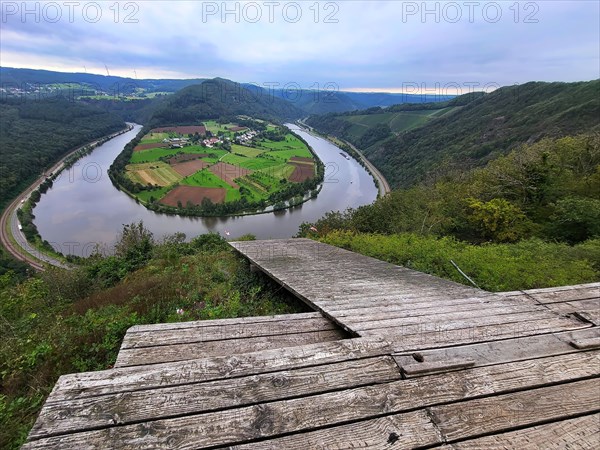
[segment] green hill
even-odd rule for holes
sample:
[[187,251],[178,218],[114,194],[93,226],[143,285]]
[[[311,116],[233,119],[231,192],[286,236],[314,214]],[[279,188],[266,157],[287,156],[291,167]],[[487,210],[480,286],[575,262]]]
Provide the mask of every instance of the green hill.
[[523,144],[536,142],[545,137],[558,137],[600,130],[600,79],[591,82],[561,83],[530,82],[521,86],[503,87],[489,94],[479,93],[467,94],[445,102],[422,104],[401,104],[385,108],[371,108],[363,111],[310,117],[306,122],[321,132],[345,139],[362,149],[366,155],[383,173],[393,187],[409,187],[421,181],[439,177],[454,171],[462,172],[466,169],[481,166]]
[[361,149],[365,150],[372,146],[382,142],[397,134],[423,126],[432,120],[449,114],[465,104],[479,97],[481,93],[476,95],[469,94],[440,102],[416,103],[402,103],[385,108],[379,107],[373,107],[363,110],[340,113],[332,113],[320,116],[314,115],[308,118],[305,122],[322,132],[347,140]]
[[521,144],[536,142],[545,137],[557,137],[600,130],[600,80],[587,82],[569,83],[542,83],[534,82],[519,86],[504,87],[473,101],[463,107],[415,129],[400,134],[376,146],[365,149],[368,157],[384,174],[392,185],[406,187],[431,177],[434,170],[439,176],[457,169],[461,171],[469,167],[482,166],[499,156],[507,153]]
[[215,78],[196,85],[186,87],[169,97],[157,107],[150,121],[152,127],[164,125],[189,124],[197,123],[199,119],[216,119],[222,117],[234,117],[240,115],[245,115],[274,121],[293,120],[301,117],[305,114],[291,103],[276,97],[266,90],[259,88],[251,90],[235,82],[219,78]]

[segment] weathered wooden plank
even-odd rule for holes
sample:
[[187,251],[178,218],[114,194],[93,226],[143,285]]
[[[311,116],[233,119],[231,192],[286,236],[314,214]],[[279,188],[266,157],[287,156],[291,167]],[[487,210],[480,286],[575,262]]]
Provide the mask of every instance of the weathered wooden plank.
[[338,302],[326,305],[319,301],[314,302],[328,312],[328,313],[340,318],[345,318],[362,315],[366,312],[379,313],[404,311],[408,315],[421,315],[437,311],[441,313],[452,311],[487,308],[491,305],[502,305],[514,307],[533,304],[540,307],[539,304],[532,302],[523,302],[507,298],[492,296],[458,298],[456,299],[438,295],[429,299],[415,298],[408,301],[401,297],[396,298],[392,297],[375,301],[371,297],[353,302]]
[[43,407],[29,437],[33,439],[72,432],[140,422],[234,407],[360,386],[387,382],[401,378],[400,370],[390,356],[384,356],[263,374],[255,374],[246,377],[156,389],[107,395],[68,401],[48,403]]
[[507,297],[484,291],[476,291],[475,296],[469,287],[465,293],[465,288],[464,286],[459,289],[451,289],[450,291],[428,290],[425,291],[393,292],[378,291],[369,293],[369,295],[366,299],[363,293],[352,295],[338,295],[332,293],[322,297],[318,300],[322,302],[343,303],[347,303],[350,308],[355,306],[360,307],[360,302],[370,300],[374,303],[381,304],[399,302],[406,302],[411,303],[459,300],[470,298],[475,299],[480,299],[492,297],[511,302],[516,300],[512,297]]
[[519,427],[533,425],[546,421],[563,419],[579,415],[593,413],[600,411],[600,381],[596,378],[587,380],[575,381],[570,383],[533,389],[525,391],[445,405],[431,407],[429,410],[436,425],[448,442],[461,439],[506,431]]
[[573,313],[579,311],[596,311],[600,310],[600,299],[589,299],[587,300],[578,300],[567,302],[546,304],[545,306],[549,309],[558,313],[564,314]]
[[556,314],[548,311],[539,306],[525,307],[527,306],[510,307],[490,305],[488,308],[444,313],[412,316],[407,316],[403,313],[396,314],[392,312],[388,315],[384,313],[366,314],[362,317],[338,319],[352,329],[361,330],[376,328],[402,327],[408,325],[426,323],[444,323],[453,324],[457,328],[463,328],[465,323],[469,326],[477,324],[483,325],[497,323],[506,323],[518,321],[556,317]]
[[205,327],[186,328],[173,330],[158,330],[129,333],[125,335],[121,348],[123,349],[155,346],[160,345],[188,344],[196,342],[206,342],[218,340],[235,339],[264,336],[333,330],[337,328],[331,321],[322,317],[308,318],[304,320],[281,320],[277,321],[244,323],[225,325],[216,325]]
[[513,291],[501,292],[497,295],[506,295],[510,296],[515,295],[521,295],[524,293],[533,294],[548,293],[566,291],[572,291],[580,289],[594,289],[592,288],[600,289],[600,282],[593,283],[588,283],[576,285],[560,286],[556,287],[542,288],[532,289],[520,291]]
[[490,297],[509,302],[517,302],[513,297],[505,297],[482,291],[474,291],[469,287],[451,288],[442,291],[436,288],[430,289],[426,287],[408,287],[400,284],[401,278],[396,277],[396,282],[392,287],[388,287],[384,290],[380,285],[372,286],[367,289],[359,289],[353,288],[354,292],[344,292],[345,288],[342,282],[340,287],[343,291],[331,289],[325,292],[312,287],[311,298],[323,305],[328,307],[353,308],[365,307],[369,303],[378,305],[402,303],[414,303],[459,300],[470,298],[475,299],[481,299]]
[[132,327],[127,330],[128,333],[153,331],[172,330],[191,328],[231,325],[254,323],[264,323],[295,320],[302,321],[306,319],[312,319],[322,317],[319,312],[309,312],[305,313],[301,313],[265,316],[259,316],[235,318],[224,319],[206,320],[184,322],[138,325]]
[[579,339],[575,339],[570,342],[572,346],[576,347],[575,348],[584,350],[591,349],[600,348],[600,337],[594,337],[596,338]]
[[513,431],[456,443],[450,446],[455,450],[487,449],[492,450],[499,449],[537,449],[542,448],[546,450],[573,449],[587,449],[591,450],[600,448],[600,413],[584,416]]
[[538,386],[597,375],[600,370],[600,352],[585,352],[554,357],[506,364],[386,383],[245,407],[129,425],[46,438],[29,442],[23,449],[57,448],[82,450],[96,448],[108,441],[114,449],[143,448],[173,448],[188,449],[241,443],[252,440],[362,420],[384,414],[397,413],[437,404]]
[[600,296],[600,288],[596,287],[590,287],[592,288],[579,289],[564,291],[559,291],[529,294],[533,298],[541,303],[567,302],[569,301],[599,298]]
[[362,421],[344,425],[247,444],[235,445],[227,448],[231,450],[301,450],[314,449],[318,450],[331,449],[360,449],[383,450],[422,447],[433,445],[440,443],[441,439],[425,411],[421,410]]
[[[429,364],[433,367],[439,367],[441,372],[451,370],[446,363],[450,361],[467,361],[472,362],[474,366],[480,367],[489,365],[571,353],[578,351],[570,342],[575,340],[579,342],[591,339],[600,339],[600,328],[589,328],[581,330],[551,334],[545,334],[467,345],[420,351],[416,353],[393,355],[400,366],[406,371],[405,367],[409,366],[418,369],[419,364]],[[407,372],[407,376],[416,376],[420,374],[413,372],[412,374]]]
[[[299,291],[298,286],[292,286],[291,279],[306,288],[320,287],[325,289],[333,284],[337,293],[348,283],[331,283],[331,263],[335,263],[336,275],[346,276],[349,270],[365,281],[362,285],[372,292],[369,283],[377,285],[377,281],[382,281],[385,286],[384,293],[392,287],[410,292],[417,288],[442,291],[454,288],[464,290],[464,292],[481,292],[456,283],[390,264],[376,259],[305,239],[300,239],[295,242],[283,241],[256,241],[250,245],[240,245],[232,243],[239,251],[261,267],[264,272]],[[313,267],[322,263],[323,270],[316,269],[315,273],[322,273],[326,284],[315,283],[311,277],[303,274],[301,268]],[[353,288],[349,288],[344,292],[351,293]],[[354,286],[358,287],[360,282],[355,282]],[[394,277],[395,273],[403,276]],[[304,290],[302,294],[306,297]]]
[[574,312],[574,316],[578,317],[591,323],[597,326],[600,326],[600,310],[597,310],[593,311],[579,311],[575,313]]
[[418,333],[425,329],[435,330],[440,328],[446,331],[489,325],[505,325],[511,323],[515,323],[534,320],[541,321],[551,320],[558,317],[555,313],[537,310],[533,311],[502,313],[498,309],[490,308],[490,314],[479,316],[476,314],[482,314],[480,311],[474,312],[475,316],[471,317],[461,317],[462,313],[443,315],[438,318],[434,316],[430,316],[429,320],[425,320],[421,317],[392,319],[380,319],[377,317],[367,317],[361,322],[351,322],[347,324],[348,327],[360,333],[366,330],[379,329],[389,329],[396,334],[415,334],[412,330],[416,329]]
[[281,347],[299,346],[319,342],[324,342],[344,339],[347,335],[338,329],[326,331],[288,334],[272,336],[222,340],[196,343],[171,345],[130,349],[124,349],[119,352],[115,367],[151,364],[202,358],[203,357],[224,355],[270,349]]
[[369,339],[358,338],[254,352],[145,366],[124,367],[109,370],[65,375],[61,376],[47,401],[52,402],[116,393],[124,393],[144,389],[149,389],[186,384],[265,373],[288,369],[305,367],[384,355],[391,353],[391,347],[387,342]]
[[415,361],[409,364],[404,363],[401,367],[406,376],[424,375],[433,373],[446,372],[452,370],[459,370],[469,368],[475,366],[475,361],[466,359],[450,359],[445,361],[419,362]]
[[539,334],[581,329],[591,327],[589,325],[573,319],[560,317],[557,318],[472,327],[456,329],[444,324],[429,324],[405,327],[401,329],[389,328],[365,330],[359,333],[364,337],[383,337],[394,342],[394,350],[399,353],[403,352],[453,346],[463,344],[469,344],[529,336]]

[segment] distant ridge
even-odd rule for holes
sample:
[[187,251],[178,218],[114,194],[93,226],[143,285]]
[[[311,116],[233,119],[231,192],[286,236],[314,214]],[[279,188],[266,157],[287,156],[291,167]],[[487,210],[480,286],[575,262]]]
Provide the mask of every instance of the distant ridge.
[[[348,92],[341,90],[333,83],[325,84],[314,90],[301,88],[295,83],[298,88],[289,89],[277,86],[273,89],[267,85],[259,86],[255,84],[243,83],[239,85],[251,92],[258,92],[265,96],[269,95],[291,103],[306,115],[359,110],[373,107],[388,106],[400,103],[418,103],[449,100],[452,96],[406,94],[371,92]],[[10,87],[32,87],[51,84],[74,84],[81,88],[90,88],[102,91],[110,96],[131,94],[140,89],[147,93],[174,93],[189,86],[202,84],[207,78],[183,79],[144,79],[84,73],[71,73],[42,70],[0,67],[0,85]],[[129,120],[137,120],[148,115],[128,116],[120,114]]]

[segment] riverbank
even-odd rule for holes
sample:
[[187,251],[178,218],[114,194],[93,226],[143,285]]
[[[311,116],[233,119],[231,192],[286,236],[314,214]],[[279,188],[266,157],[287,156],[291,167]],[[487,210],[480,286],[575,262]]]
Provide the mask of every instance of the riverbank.
[[24,191],[20,194],[5,208],[0,217],[0,241],[6,250],[15,258],[28,264],[37,271],[44,271],[46,265],[67,269],[71,267],[53,255],[38,248],[27,240],[19,228],[20,224],[17,215],[17,210],[24,204],[29,201],[31,194],[35,191],[49,178],[47,174],[52,174],[51,177],[56,178],[65,168],[65,162],[88,146],[94,148],[111,139],[133,129],[133,125],[128,123],[126,128],[122,130],[92,141],[78,147],[64,156],[45,172]]
[[310,133],[318,137],[324,138],[336,146],[345,145],[351,148],[359,156],[360,161],[374,179],[379,191],[379,196],[384,196],[391,192],[390,186],[386,179],[380,171],[366,158],[362,152],[349,142],[338,138],[321,133],[305,123],[303,119],[297,121],[298,125],[304,128],[306,132]]

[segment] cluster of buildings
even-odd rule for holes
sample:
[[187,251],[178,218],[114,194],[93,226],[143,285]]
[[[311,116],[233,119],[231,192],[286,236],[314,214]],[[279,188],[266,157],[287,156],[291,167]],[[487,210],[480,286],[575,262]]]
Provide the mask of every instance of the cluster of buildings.
[[183,137],[180,137],[176,138],[167,138],[163,139],[163,143],[168,144],[170,148],[182,148],[187,145],[190,145],[189,140],[188,138]]
[[221,138],[217,137],[211,137],[203,140],[202,142],[206,147],[211,148],[222,143],[223,141]]
[[236,142],[242,145],[249,145],[254,138],[258,135],[258,132],[253,130],[249,130],[244,133],[239,135],[235,138]]

